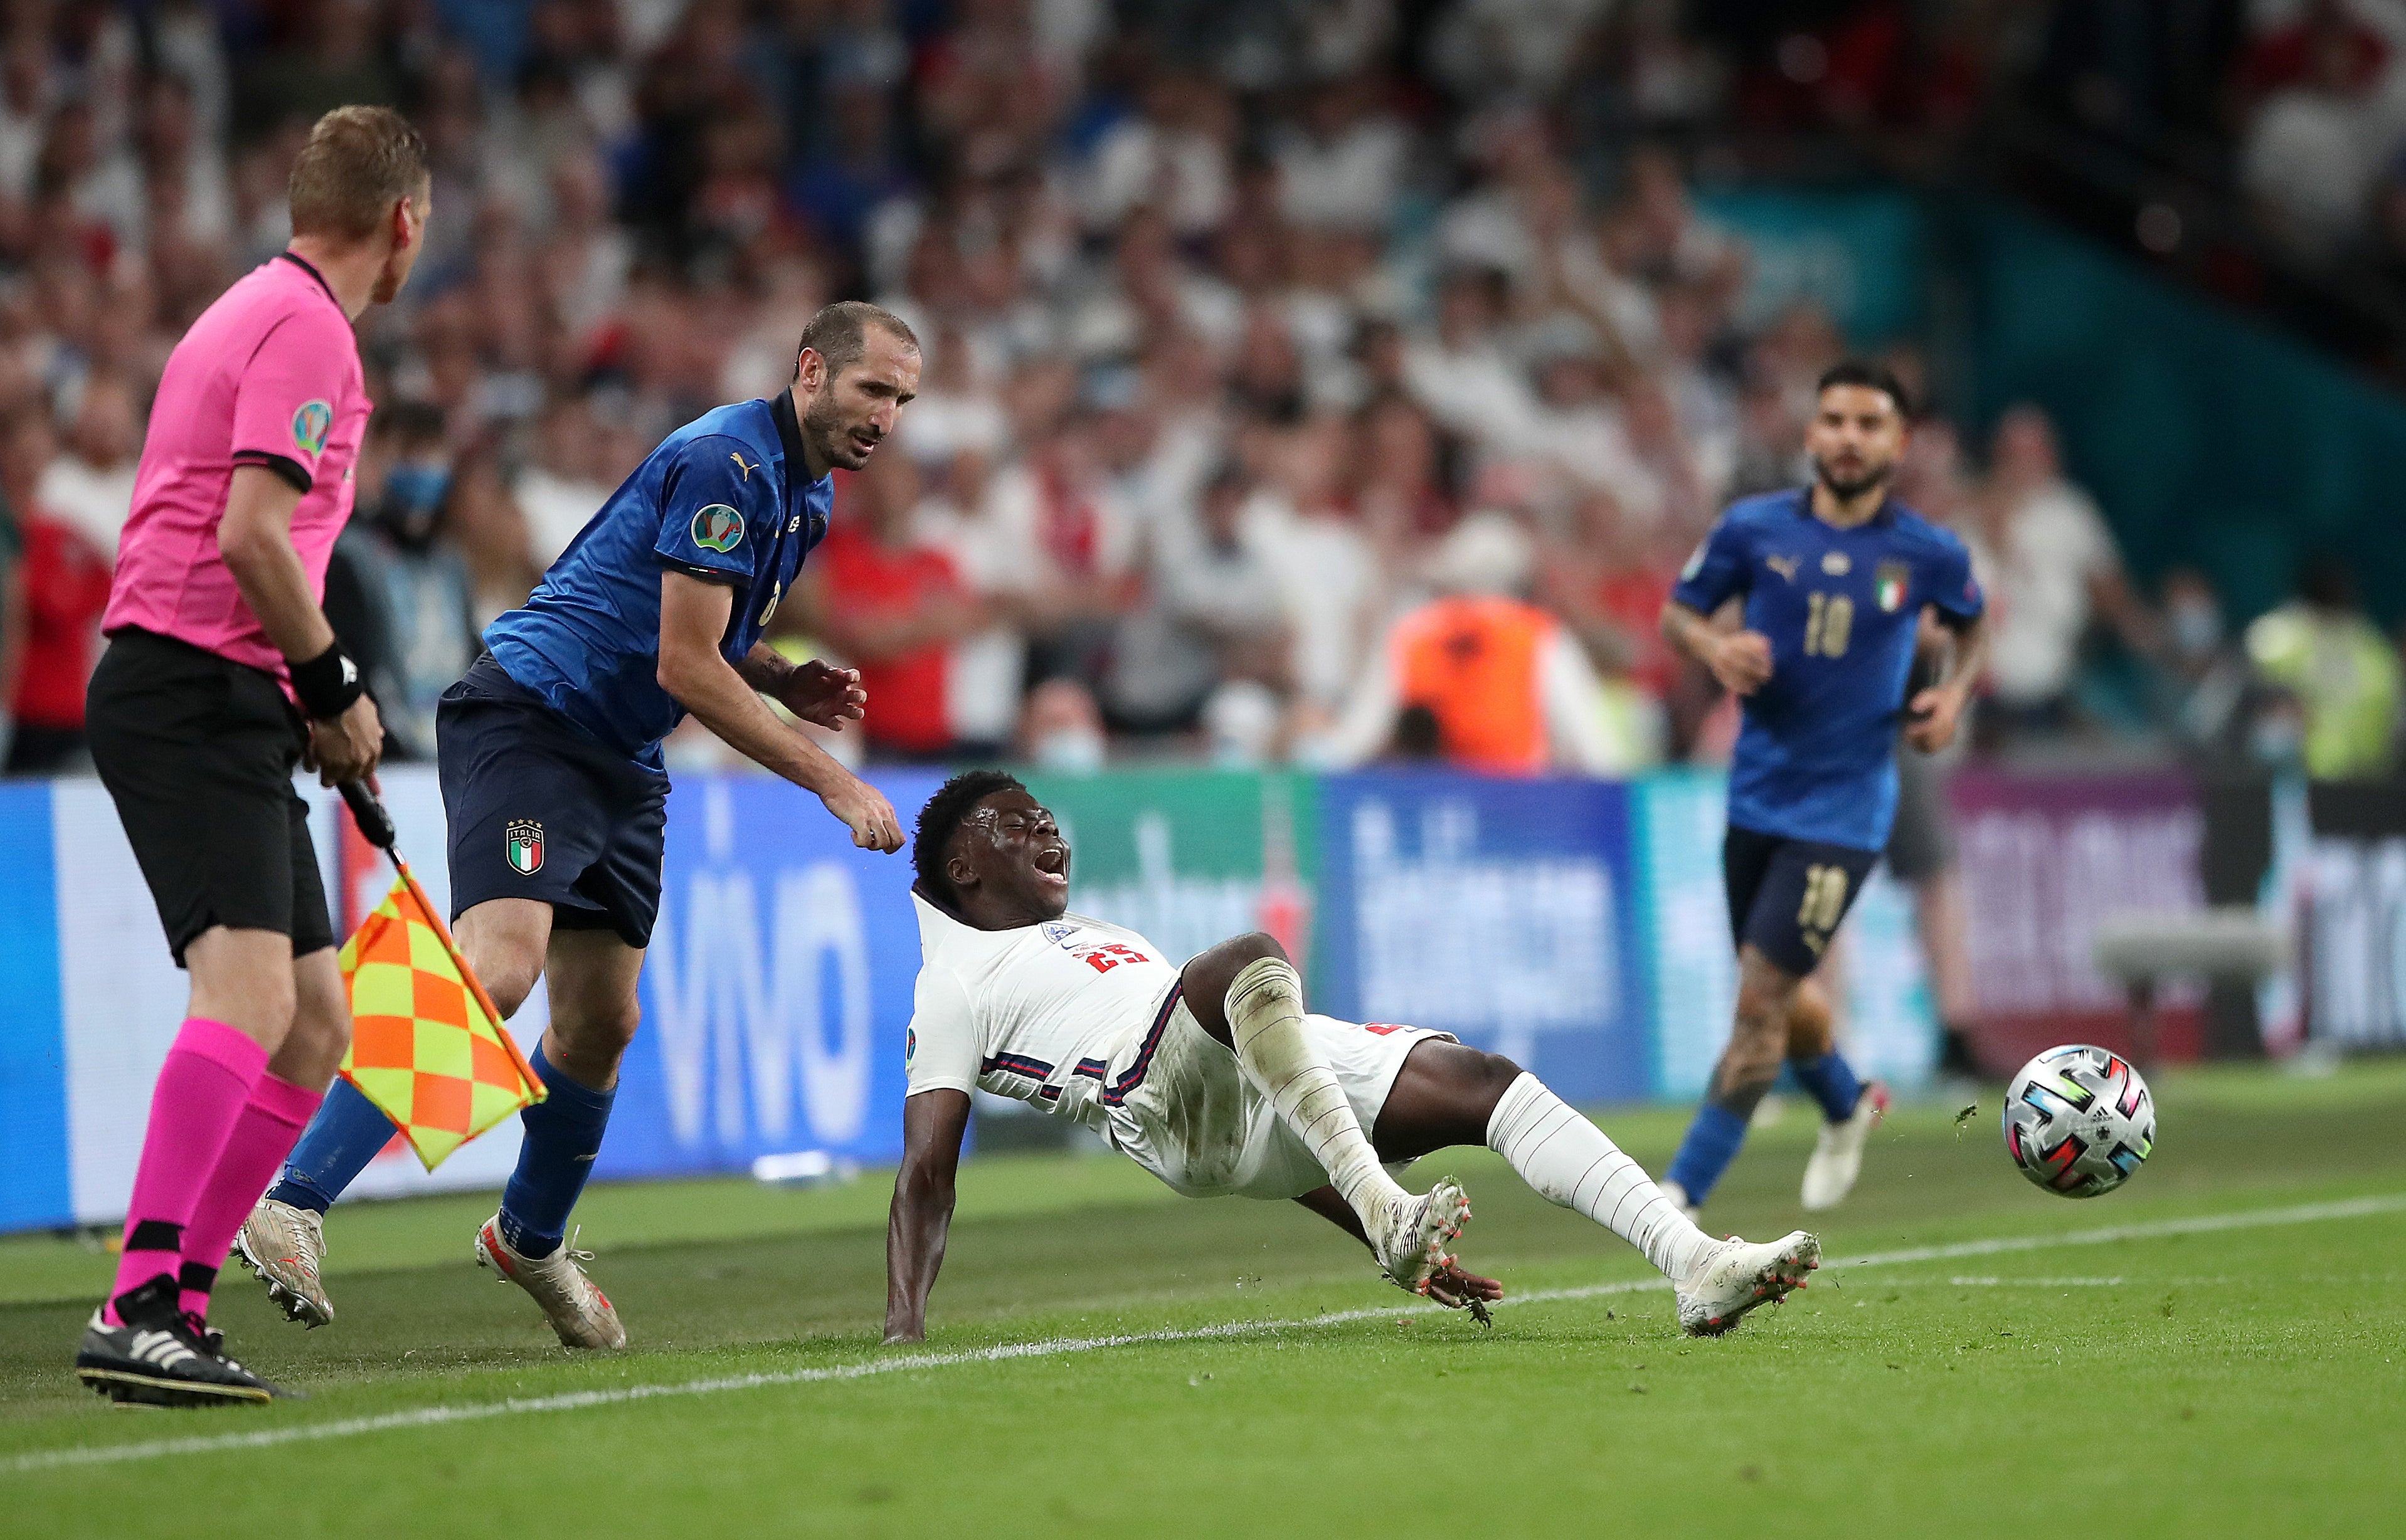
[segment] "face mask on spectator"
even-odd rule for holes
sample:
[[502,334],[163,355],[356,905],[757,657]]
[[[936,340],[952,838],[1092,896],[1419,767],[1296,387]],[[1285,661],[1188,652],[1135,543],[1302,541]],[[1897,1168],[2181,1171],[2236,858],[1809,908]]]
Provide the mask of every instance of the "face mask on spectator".
[[375,515],[376,525],[398,544],[409,550],[420,550],[432,544],[450,479],[449,467],[439,463],[406,461],[393,467],[387,475],[384,494]]
[[1030,752],[1035,764],[1043,770],[1062,773],[1085,774],[1100,771],[1106,761],[1106,743],[1102,733],[1091,725],[1063,725],[1045,731],[1030,742]]
[[2184,657],[2196,657],[2214,651],[2222,641],[2222,624],[2218,610],[2209,600],[2178,600],[2170,607],[2167,617],[2168,628],[2174,649]]

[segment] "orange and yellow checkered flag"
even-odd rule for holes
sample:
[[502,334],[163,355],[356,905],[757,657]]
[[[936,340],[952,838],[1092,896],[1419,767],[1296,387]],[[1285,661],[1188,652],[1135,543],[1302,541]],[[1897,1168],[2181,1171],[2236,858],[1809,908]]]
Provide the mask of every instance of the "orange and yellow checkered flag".
[[350,996],[355,1036],[340,1072],[395,1123],[429,1172],[461,1144],[546,1094],[405,865],[394,856],[399,874],[393,888],[342,948],[338,959]]

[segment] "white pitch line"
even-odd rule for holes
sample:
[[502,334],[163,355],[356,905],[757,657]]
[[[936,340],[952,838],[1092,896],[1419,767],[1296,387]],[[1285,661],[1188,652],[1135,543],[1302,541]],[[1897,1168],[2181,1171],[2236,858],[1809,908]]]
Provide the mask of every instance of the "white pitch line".
[[[1121,1347],[1250,1337],[1444,1309],[1431,1303],[1411,1302],[1281,1321],[1225,1322],[1203,1327],[1088,1337],[1055,1338],[948,1352],[904,1354],[830,1366],[433,1406],[375,1416],[269,1428],[249,1432],[35,1451],[15,1456],[0,1466],[9,1474],[150,1460],[176,1455],[238,1451],[525,1414],[563,1411],[743,1390],[857,1379],[894,1373],[1085,1353]],[[1876,1267],[1950,1258],[2319,1222],[2406,1211],[2406,1194],[2100,1228],[2042,1236],[2003,1237],[1870,1254],[1832,1266]],[[1654,1279],[1534,1291],[1500,1301],[1502,1307],[1571,1301],[1665,1289],[1667,1280]]]

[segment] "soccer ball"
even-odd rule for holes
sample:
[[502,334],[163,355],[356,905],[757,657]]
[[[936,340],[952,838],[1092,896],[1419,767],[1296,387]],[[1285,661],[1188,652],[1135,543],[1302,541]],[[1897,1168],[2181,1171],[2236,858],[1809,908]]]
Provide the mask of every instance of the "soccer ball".
[[2031,1059],[2011,1081],[2004,1103],[2003,1128],[2007,1152],[2031,1181],[2053,1193],[2073,1198],[2095,1197],[2121,1186],[2150,1153],[2157,1124],[2151,1093],[2135,1068],[2118,1055],[2095,1046],[2069,1045],[2049,1049]]

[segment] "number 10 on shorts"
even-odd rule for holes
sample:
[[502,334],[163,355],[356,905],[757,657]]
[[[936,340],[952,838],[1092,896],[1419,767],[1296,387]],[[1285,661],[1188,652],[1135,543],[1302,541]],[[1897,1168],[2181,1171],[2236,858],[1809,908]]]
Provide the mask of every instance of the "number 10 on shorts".
[[1848,872],[1842,865],[1817,865],[1807,866],[1802,901],[1797,915],[1797,923],[1806,933],[1805,940],[1818,955],[1845,911],[1848,884]]

